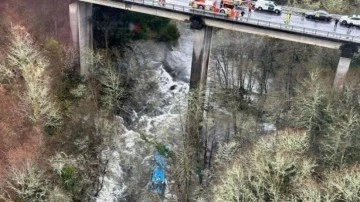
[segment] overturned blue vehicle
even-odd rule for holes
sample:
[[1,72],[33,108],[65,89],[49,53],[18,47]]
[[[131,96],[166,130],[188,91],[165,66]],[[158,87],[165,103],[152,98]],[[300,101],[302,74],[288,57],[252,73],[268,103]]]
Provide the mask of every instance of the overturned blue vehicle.
[[167,165],[166,158],[165,156],[156,151],[154,155],[155,162],[154,163],[154,168],[151,179],[151,188],[156,192],[159,194],[164,194],[166,186],[166,174],[165,170]]

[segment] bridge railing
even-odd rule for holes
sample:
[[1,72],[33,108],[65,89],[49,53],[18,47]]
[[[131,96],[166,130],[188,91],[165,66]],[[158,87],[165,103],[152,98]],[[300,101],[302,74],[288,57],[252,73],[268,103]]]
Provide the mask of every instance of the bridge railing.
[[[287,25],[283,23],[274,22],[256,19],[247,17],[243,17],[236,21],[234,20],[228,19],[228,21],[231,21],[235,23],[250,24],[256,25],[262,27],[274,28],[276,29],[293,32],[304,34],[312,35],[341,40],[345,41],[349,41],[353,42],[360,43],[360,37],[351,35],[349,34],[342,34],[331,31],[325,31],[317,29],[307,28],[299,26],[291,25]],[[215,18],[228,18],[225,16],[215,16]]]
[[298,26],[290,25],[286,25],[282,23],[273,22],[269,21],[256,19],[249,17],[241,17],[237,20],[230,18],[224,14],[220,13],[217,13],[210,11],[195,9],[189,6],[185,6],[174,4],[169,3],[161,4],[160,1],[155,0],[124,0],[127,2],[137,4],[142,4],[147,6],[156,7],[157,9],[172,10],[179,12],[190,14],[200,15],[209,18],[217,19],[221,19],[228,22],[240,24],[244,24],[255,25],[260,27],[269,28],[303,34],[316,36],[345,41],[360,43],[360,36],[355,36],[348,34],[342,34],[334,32],[302,27]]
[[[282,10],[283,12],[285,11],[286,13],[290,11],[295,14],[300,15],[304,14],[302,13],[313,12],[314,10],[305,9],[294,7],[286,6],[282,6]],[[335,14],[331,14],[330,12],[330,15],[334,18],[339,18],[343,15]]]

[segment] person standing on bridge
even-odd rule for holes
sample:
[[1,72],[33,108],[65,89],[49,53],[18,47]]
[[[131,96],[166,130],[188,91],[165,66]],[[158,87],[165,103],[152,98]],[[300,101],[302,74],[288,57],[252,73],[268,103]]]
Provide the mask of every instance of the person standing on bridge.
[[294,11],[290,10],[288,14],[289,15],[288,20],[288,24],[290,24],[292,16],[292,12]]
[[288,23],[288,13],[287,13],[284,18],[284,24],[287,25]]
[[353,25],[352,24],[348,24],[348,27],[347,34],[350,34],[352,30]]
[[248,7],[248,18],[250,18],[252,10],[252,6],[253,7],[250,1],[249,0]]
[[335,18],[334,28],[334,32],[336,30],[339,20],[338,18]]
[[233,21],[235,18],[235,11],[236,10],[232,9],[230,11],[230,17]]
[[306,15],[305,11],[303,11],[301,15],[301,19],[303,22]]
[[164,8],[165,4],[165,0],[159,0],[160,7],[161,6],[163,6]]
[[244,11],[241,11],[241,19],[244,17],[245,13]]
[[237,10],[235,11],[236,21],[238,21],[240,14],[239,10]]
[[292,14],[292,10],[288,11],[285,21],[287,22],[284,24],[290,25]]
[[217,5],[217,1],[214,1],[213,4],[213,11],[216,13],[218,13],[220,9],[219,9]]

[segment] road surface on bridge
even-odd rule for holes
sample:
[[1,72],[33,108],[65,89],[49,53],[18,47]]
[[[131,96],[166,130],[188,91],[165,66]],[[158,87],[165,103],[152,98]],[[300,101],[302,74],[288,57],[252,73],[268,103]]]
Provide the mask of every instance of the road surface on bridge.
[[[321,21],[309,20],[305,18],[303,20],[301,16],[293,14],[295,15],[292,15],[290,25],[311,29],[314,29],[329,32],[357,37],[360,37],[360,29],[354,27],[349,34],[348,32],[348,28],[339,24],[335,31],[334,26],[334,21],[329,22]],[[284,11],[281,15],[277,15],[274,13],[256,11],[256,10],[251,13],[249,18],[252,19],[264,21],[268,21],[277,23],[281,23],[285,25],[284,21],[286,14]],[[189,11],[189,13],[192,8],[188,4],[192,1],[186,0],[166,0],[165,7],[166,8],[177,10],[173,5],[182,6],[186,8],[185,11]],[[244,16],[244,21],[248,20],[248,12]],[[144,2],[144,4],[147,4],[146,1],[140,0],[134,2]],[[159,2],[156,6],[163,7]],[[180,11],[180,6],[179,9]]]

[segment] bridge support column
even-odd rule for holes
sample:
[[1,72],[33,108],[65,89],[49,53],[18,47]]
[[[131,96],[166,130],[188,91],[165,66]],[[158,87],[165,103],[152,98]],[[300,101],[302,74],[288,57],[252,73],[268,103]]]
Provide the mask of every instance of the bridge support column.
[[349,69],[351,61],[351,57],[352,58],[354,53],[357,52],[358,49],[356,45],[352,44],[345,44],[340,47],[341,53],[340,59],[338,65],[335,76],[333,87],[338,89],[342,89],[344,85],[346,77],[346,75]]
[[[202,171],[204,167],[203,161],[201,158],[204,153],[204,146],[201,134],[202,134],[202,125],[204,109],[205,95],[208,69],[211,45],[212,36],[213,28],[206,26],[199,30],[195,30],[194,37],[192,60],[191,72],[190,79],[190,94],[188,102],[187,123],[187,131],[186,144],[187,150],[188,160],[192,168],[196,170],[197,177],[200,184],[202,180]],[[191,180],[186,183],[186,188],[190,193],[192,189],[191,188],[194,182]],[[194,179],[191,173],[189,173],[189,179]],[[188,201],[186,198],[184,201]]]
[[94,49],[93,48],[92,23],[91,18],[92,20],[92,4],[79,1],[69,4],[70,25],[72,37],[73,42],[75,47],[79,50],[80,64],[80,71],[81,75],[87,75],[89,70],[90,63],[87,60],[86,55],[86,51]]
[[207,75],[211,46],[211,44],[213,28],[207,26],[200,30],[195,30],[194,37],[193,49],[192,58],[192,62],[190,80],[190,90],[195,90],[199,92],[204,91],[206,86]]

